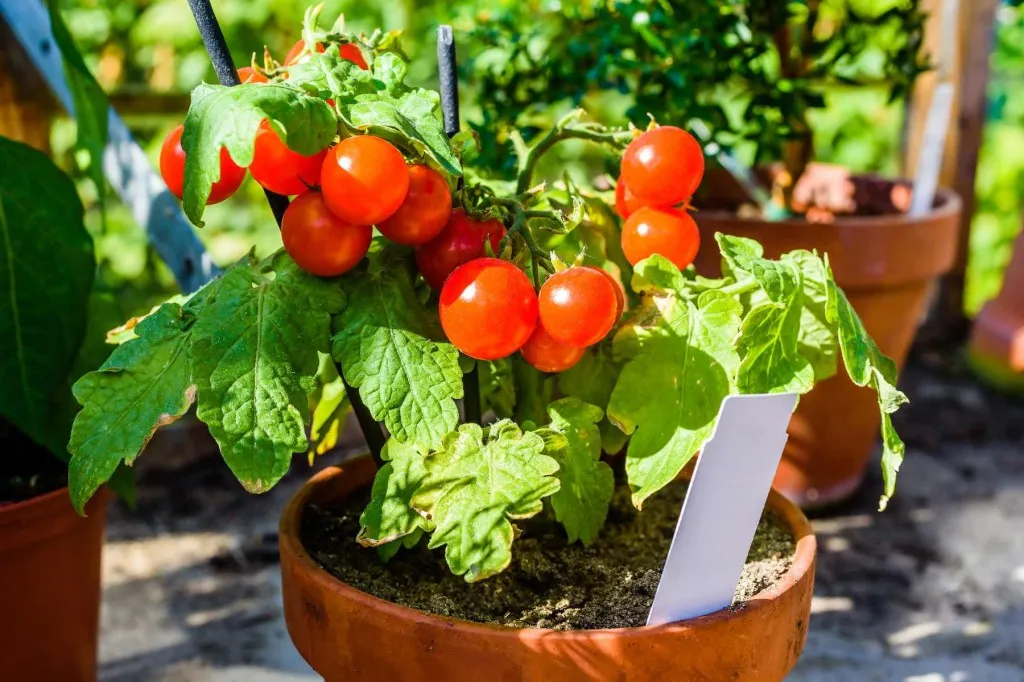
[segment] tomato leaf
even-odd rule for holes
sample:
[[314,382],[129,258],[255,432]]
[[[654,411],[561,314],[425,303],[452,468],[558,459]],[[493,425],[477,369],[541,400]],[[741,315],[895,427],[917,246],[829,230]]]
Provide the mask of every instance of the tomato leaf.
[[558,462],[560,487],[550,498],[556,518],[566,530],[570,543],[580,540],[584,545],[590,545],[596,538],[605,521],[614,490],[614,475],[610,466],[601,460],[601,436],[597,425],[603,418],[603,411],[576,398],[563,398],[549,405],[548,410],[551,420],[549,428],[564,435],[566,446],[546,449],[546,453]]
[[476,365],[479,369],[478,379],[480,386],[480,395],[484,411],[490,410],[500,418],[512,418],[515,411],[516,399],[514,382],[512,374],[512,365],[509,357],[493,361],[476,361]]
[[402,442],[428,449],[440,448],[444,436],[456,427],[460,416],[455,400],[463,396],[458,351],[443,339],[435,309],[427,307],[417,299],[411,274],[403,262],[392,260],[394,250],[372,252],[369,267],[356,269],[341,279],[341,284],[348,298],[348,306],[334,319],[333,356],[338,361],[349,384],[359,389],[361,397],[375,419],[383,422],[393,437]]
[[95,264],[92,240],[83,223],[83,208],[72,181],[44,154],[24,144],[0,137],[0,167],[8,169],[0,186],[0,375],[3,379],[0,394],[0,414],[34,441],[50,448],[60,459],[67,459],[65,444],[52,438],[51,399],[57,389],[67,390],[69,376],[78,356],[87,325],[87,304],[94,278]]
[[255,134],[265,118],[290,149],[303,155],[312,155],[327,147],[337,133],[337,121],[331,108],[322,99],[299,88],[283,83],[249,83],[228,87],[203,83],[193,90],[191,106],[187,115],[181,143],[186,154],[183,210],[196,226],[203,226],[201,218],[213,184],[220,179],[220,155],[225,147],[236,164],[247,168],[253,160]]
[[[558,375],[558,385],[562,394],[578,398],[605,411],[620,373],[621,365],[616,362],[607,344],[601,344],[588,350],[577,364],[565,372]],[[603,452],[614,454],[621,450],[626,441],[626,435],[604,415],[599,424]]]
[[194,318],[178,304],[166,304],[136,326],[137,338],[118,346],[98,370],[84,375],[74,386],[74,396],[83,407],[75,419],[68,448],[72,455],[69,470],[69,485],[72,503],[79,513],[97,490],[114,475],[121,461],[130,466],[159,427],[173,422],[183,415],[195,399],[196,387],[191,376],[189,354]]
[[330,316],[341,309],[345,299],[337,282],[314,277],[300,270],[285,253],[279,252],[260,264],[242,263],[229,270],[205,298],[193,332],[193,371],[198,388],[197,416],[208,425],[230,469],[249,492],[267,492],[287,471],[293,453],[307,450],[306,427],[309,420],[309,397],[315,388],[319,352],[329,351]]
[[559,489],[557,461],[544,454],[544,439],[536,433],[524,432],[513,422],[502,420],[489,427],[486,432],[478,425],[466,424],[447,436],[442,447],[423,459],[427,474],[423,484],[412,497],[412,506],[432,520],[436,527],[429,544],[429,548],[446,547],[445,556],[450,569],[457,575],[464,575],[467,582],[474,582],[499,573],[509,565],[515,530],[511,520],[527,518],[538,514],[543,508],[542,500]]
[[802,250],[784,254],[782,260],[791,262],[800,268],[803,282],[803,305],[800,324],[799,353],[808,359],[814,371],[814,382],[820,382],[836,374],[838,343],[834,327],[828,320],[826,312],[828,275],[823,261],[817,254]]
[[[426,475],[424,456],[416,447],[404,444],[391,437],[382,449],[381,459],[385,462],[375,475],[369,504],[360,517],[361,528],[357,540],[363,546],[381,547],[420,531],[432,531],[432,524],[412,508],[411,503],[413,495],[425,481]],[[396,544],[392,548],[396,550],[400,546]]]
[[333,358],[328,355],[321,355],[318,379],[319,387],[315,393],[315,405],[313,409],[310,430],[309,460],[311,467],[315,456],[325,454],[336,447],[345,425],[347,415],[351,410],[351,404],[345,391],[343,381],[337,373]]
[[703,292],[695,305],[677,288],[684,280],[676,267],[659,255],[637,264],[632,287],[647,297],[637,323],[625,326],[616,336],[614,342],[615,354],[625,362],[609,402],[608,415],[626,434],[632,434],[626,455],[626,470],[633,493],[633,502],[638,508],[651,495],[672,481],[711,435],[723,398],[736,391],[734,376],[740,361],[733,340],[739,330],[742,308],[734,298],[716,291]]
[[907,397],[896,388],[898,373],[896,364],[882,353],[868,334],[862,322],[843,292],[832,279],[831,271],[827,270],[828,301],[827,306],[828,320],[837,326],[841,353],[848,375],[855,384],[864,387],[869,386],[876,391],[881,415],[881,430],[883,449],[881,464],[884,484],[884,492],[879,503],[879,509],[884,510],[895,489],[897,475],[905,453],[905,446],[892,425],[891,416],[900,406],[909,402]]
[[372,79],[372,74],[350,61],[340,56],[340,45],[332,44],[322,53],[313,53],[304,62],[288,67],[288,84],[315,92],[322,98],[332,98],[337,102],[353,97],[357,94],[373,92],[377,89]]

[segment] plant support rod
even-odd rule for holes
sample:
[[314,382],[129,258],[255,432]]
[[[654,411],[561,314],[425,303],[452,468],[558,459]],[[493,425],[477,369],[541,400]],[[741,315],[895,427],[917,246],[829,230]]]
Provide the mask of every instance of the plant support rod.
[[[227,46],[224,36],[209,0],[188,0],[198,28],[219,80],[223,86],[235,86],[240,84],[237,71]],[[382,465],[381,454],[385,441],[380,425],[375,421],[359,395],[357,390],[345,380],[340,363],[337,368],[371,454],[378,466]],[[270,191],[264,190],[279,227],[289,203],[288,197]]]

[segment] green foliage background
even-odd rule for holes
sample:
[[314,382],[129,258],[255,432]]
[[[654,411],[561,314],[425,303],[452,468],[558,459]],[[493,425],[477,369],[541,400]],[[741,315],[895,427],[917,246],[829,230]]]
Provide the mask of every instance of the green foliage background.
[[[213,74],[186,3],[179,0],[59,0],[66,21],[88,63],[153,158],[157,158],[162,137],[185,116],[188,91],[202,80],[213,81]],[[982,150],[967,305],[972,312],[997,291],[1012,241],[1021,226],[1021,188],[1024,180],[1024,97],[1017,92],[1024,65],[1024,12],[1013,1],[999,11],[989,121]],[[818,160],[837,162],[858,171],[898,172],[904,111],[901,102],[890,103],[885,87],[828,87],[824,107],[811,112],[815,151]],[[352,28],[368,30],[377,27],[406,29],[404,44],[412,59],[410,82],[428,84],[435,82],[433,29],[442,21],[456,24],[462,61],[480,51],[464,37],[476,26],[513,7],[548,10],[559,5],[551,0],[452,0],[380,0],[371,4],[354,0],[326,0],[324,14],[345,13]],[[104,227],[97,210],[89,210],[88,225],[95,239],[100,262],[99,287],[115,293],[126,312],[142,312],[174,291],[174,282],[126,211],[114,201]],[[214,4],[237,64],[244,64],[265,45],[280,58],[296,39],[307,0],[220,0]],[[219,264],[234,262],[255,242],[258,255],[269,254],[280,241],[259,187],[248,181],[235,199],[209,209],[201,236]],[[69,169],[74,137],[73,124],[63,119],[54,127],[54,147]],[[463,74],[463,119],[479,121],[484,113],[474,103],[474,83],[470,73]],[[579,148],[567,143],[553,161],[580,170],[602,160],[580,157]],[[587,102],[614,115],[625,110],[611,101]],[[80,183],[88,207],[95,207],[94,190],[89,182]],[[851,0],[862,11],[891,0]],[[528,26],[529,31],[543,32],[546,26]]]

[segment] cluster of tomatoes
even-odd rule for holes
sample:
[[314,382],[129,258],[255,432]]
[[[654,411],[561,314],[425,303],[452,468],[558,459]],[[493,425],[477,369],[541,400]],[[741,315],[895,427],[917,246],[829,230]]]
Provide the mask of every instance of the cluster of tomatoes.
[[[543,372],[561,372],[578,363],[587,348],[603,339],[623,314],[624,296],[621,284],[601,268],[577,265],[555,271],[537,291],[522,270],[511,262],[487,256],[498,251],[507,231],[498,219],[479,220],[453,205],[451,189],[442,174],[423,164],[409,165],[394,144],[373,135],[351,136],[309,157],[290,150],[265,120],[254,139],[254,158],[248,169],[262,188],[294,198],[284,214],[281,227],[284,248],[298,265],[315,276],[338,276],[358,265],[369,249],[373,227],[393,242],[416,247],[416,266],[428,285],[440,292],[439,315],[448,340],[463,353],[479,360],[495,360],[520,351],[526,361]],[[656,252],[683,268],[693,262],[699,243],[696,225],[683,208],[704,174],[701,145],[680,128],[660,127],[641,134],[624,152],[615,208],[625,220],[621,244],[628,260],[634,264]],[[179,125],[164,141],[160,158],[161,173],[172,192],[182,197],[185,158]],[[237,190],[247,173],[221,149],[219,180],[212,186],[208,203],[221,202]],[[368,64],[356,44],[341,45],[341,56],[365,69]],[[242,82],[268,82],[264,74],[247,66],[238,72]],[[287,55],[284,65],[294,64],[306,51],[300,40]]]

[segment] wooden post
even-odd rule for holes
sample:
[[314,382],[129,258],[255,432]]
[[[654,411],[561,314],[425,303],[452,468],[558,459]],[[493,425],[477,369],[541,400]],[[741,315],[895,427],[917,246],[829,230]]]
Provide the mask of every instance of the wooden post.
[[[1000,0],[959,0],[959,19],[955,49],[943,44],[941,25],[942,7],[946,0],[922,0],[922,7],[931,14],[926,32],[925,49],[935,59],[944,52],[952,58],[945,66],[947,76],[957,85],[952,118],[954,122],[948,133],[939,185],[955,188],[963,201],[957,260],[952,270],[942,281],[937,305],[925,335],[936,341],[959,343],[966,339],[970,326],[963,309],[964,292],[970,240],[970,228],[975,206],[975,185],[978,156],[984,130],[990,69],[989,60],[993,45],[996,12]],[[927,110],[938,76],[934,72],[921,77],[912,99],[908,124],[904,171],[910,177],[915,171],[914,164],[918,156]]]
[[0,18],[0,135],[23,142],[47,153],[50,151],[50,136],[51,126],[57,105],[46,86],[4,20]]

